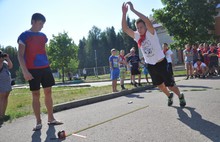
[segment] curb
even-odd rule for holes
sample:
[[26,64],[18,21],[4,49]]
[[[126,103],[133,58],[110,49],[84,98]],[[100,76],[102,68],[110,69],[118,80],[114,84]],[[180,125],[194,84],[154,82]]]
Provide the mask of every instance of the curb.
[[145,91],[145,90],[154,88],[156,86],[150,85],[142,87],[141,87],[130,89],[132,90],[128,90],[115,93],[111,93],[99,96],[83,99],[80,100],[67,102],[55,105],[54,104],[53,111],[56,112],[57,112],[65,110],[74,108],[86,105],[95,103],[111,99],[119,97],[128,95],[129,94]]

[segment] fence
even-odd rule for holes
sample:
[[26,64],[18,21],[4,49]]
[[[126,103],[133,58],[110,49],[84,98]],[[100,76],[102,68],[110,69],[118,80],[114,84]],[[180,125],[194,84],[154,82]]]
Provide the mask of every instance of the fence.
[[[97,67],[89,68],[85,68],[86,70],[87,76],[95,76],[107,74],[110,74],[110,70],[109,66],[102,66],[104,67],[99,67],[95,68]],[[74,79],[74,78],[76,79],[83,76],[83,69],[78,69],[74,72],[65,73],[65,80],[68,79],[66,80],[71,80],[70,78]],[[56,78],[61,79],[61,74],[58,72],[54,72],[53,75]]]
[[[110,73],[110,69],[109,66],[102,66],[104,67],[99,67],[95,68],[97,67],[89,68],[85,68],[86,70],[87,75],[90,76],[96,76],[105,74],[109,74]],[[77,72],[79,76],[83,76],[83,69],[78,69],[77,71],[79,72]]]

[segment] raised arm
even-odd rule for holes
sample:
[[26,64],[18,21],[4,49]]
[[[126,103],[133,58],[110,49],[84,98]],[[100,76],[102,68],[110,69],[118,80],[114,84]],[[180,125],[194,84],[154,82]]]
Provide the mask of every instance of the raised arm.
[[128,4],[130,6],[130,10],[134,13],[145,22],[147,29],[151,34],[154,34],[154,28],[151,22],[148,17],[147,17],[141,13],[134,9],[133,4],[130,2],[125,3]]
[[123,3],[122,8],[122,30],[126,33],[132,38],[134,39],[134,31],[128,27],[126,19],[126,15],[128,10],[128,7],[126,3]]
[[11,60],[10,59],[9,55],[7,53],[7,57],[5,59],[7,62],[8,68],[11,69],[13,68],[13,64]]

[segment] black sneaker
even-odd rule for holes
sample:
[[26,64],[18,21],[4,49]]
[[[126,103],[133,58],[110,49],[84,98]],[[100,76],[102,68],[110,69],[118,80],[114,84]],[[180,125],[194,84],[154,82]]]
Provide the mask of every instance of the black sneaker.
[[168,98],[168,106],[172,106],[173,102],[173,93],[170,93],[170,96]]
[[140,83],[138,83],[138,86],[142,86],[142,84]]
[[182,93],[180,94],[182,95],[180,99],[179,97],[180,105],[181,107],[185,107],[186,103],[184,96],[184,94]]

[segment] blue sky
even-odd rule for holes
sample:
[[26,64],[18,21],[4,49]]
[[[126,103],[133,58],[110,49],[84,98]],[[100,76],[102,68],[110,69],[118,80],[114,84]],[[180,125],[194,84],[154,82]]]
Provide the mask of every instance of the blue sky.
[[[103,31],[108,27],[114,26],[117,33],[121,28],[121,20],[122,12],[121,7],[124,0],[0,0],[0,45],[5,47],[10,45],[17,48],[17,37],[24,31],[30,29],[31,25],[30,23],[32,14],[38,12],[43,14],[46,18],[46,22],[42,31],[47,35],[48,39],[51,39],[53,34],[58,36],[58,33],[68,32],[69,37],[71,37],[77,45],[80,39],[84,37],[87,38],[88,33],[94,25],[99,28]],[[131,0],[135,8],[148,16],[152,13],[152,8],[157,9],[163,7],[161,0]],[[128,14],[131,19],[135,19],[138,17],[129,11]]]

